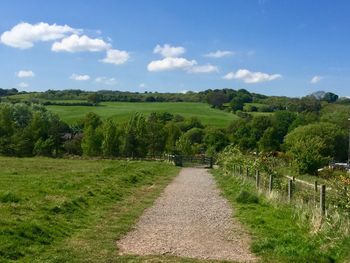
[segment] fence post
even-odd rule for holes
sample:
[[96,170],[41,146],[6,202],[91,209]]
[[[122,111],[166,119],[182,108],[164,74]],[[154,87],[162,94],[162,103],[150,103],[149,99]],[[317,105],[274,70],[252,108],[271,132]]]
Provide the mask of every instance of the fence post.
[[292,178],[293,182],[295,182],[295,178],[296,179],[294,175]]
[[320,193],[320,211],[322,216],[324,216],[326,211],[326,186],[324,185],[322,185],[320,189],[321,190]]
[[259,171],[260,170],[256,171],[256,187],[259,188],[260,182],[260,175]]
[[318,183],[316,180],[314,183],[314,189],[317,194],[318,191]]
[[269,179],[269,192],[271,193],[273,189],[273,176],[274,175],[270,174]]
[[246,167],[246,176],[249,177],[249,169],[250,168]]
[[242,166],[240,164],[239,169],[239,174],[242,175]]
[[293,180],[289,180],[288,185],[288,202],[291,202],[293,193]]

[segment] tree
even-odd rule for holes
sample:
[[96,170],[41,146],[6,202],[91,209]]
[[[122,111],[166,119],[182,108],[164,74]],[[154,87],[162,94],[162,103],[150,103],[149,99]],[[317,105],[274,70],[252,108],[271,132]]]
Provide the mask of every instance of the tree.
[[87,101],[95,105],[97,105],[100,101],[101,103],[101,99],[102,99],[100,94],[94,92],[94,93],[89,94],[87,97]]
[[100,117],[94,113],[89,113],[85,116],[84,121],[84,127],[83,134],[82,145],[83,154],[89,156],[97,156],[101,154],[101,148],[103,136],[100,128],[101,122],[102,124]]
[[304,138],[301,140],[295,141],[289,148],[288,153],[292,155],[293,159],[293,162],[297,168],[298,172],[302,174],[308,173],[309,174],[313,174],[317,173],[318,168],[322,167],[322,166],[326,165],[330,158],[326,157],[321,154],[325,149],[326,146],[323,140],[319,137]]
[[207,101],[212,107],[216,108],[220,108],[222,107],[224,103],[228,102],[228,98],[226,94],[225,94],[221,91],[217,91],[219,92],[212,92],[208,94],[207,95]]
[[[285,139],[285,144],[287,151],[294,159],[300,171],[314,173],[321,166],[326,164],[326,161],[331,159],[342,160],[346,159],[347,138],[347,134],[342,131],[339,127],[330,123],[319,122],[321,123],[316,123],[298,127],[288,134]],[[315,156],[313,159],[311,155]]]
[[164,150],[166,137],[165,139],[165,137],[164,126],[159,117],[156,113],[151,113],[147,120],[146,129],[147,130],[146,135],[148,149],[148,153],[154,156],[157,154],[161,154]]
[[327,92],[322,99],[322,100],[326,101],[330,103],[333,103],[337,101],[339,96],[331,92]]
[[222,130],[215,128],[209,128],[205,130],[205,134],[203,140],[203,141],[206,146],[208,155],[213,155],[222,150],[229,144],[229,141],[226,135]]
[[141,114],[136,113],[131,117],[126,125],[124,126],[123,133],[122,151],[124,156],[131,157],[142,157],[146,156],[147,152],[146,138],[146,122],[145,117]]
[[279,149],[280,145],[279,139],[279,135],[277,131],[274,127],[268,127],[264,132],[258,143],[258,145],[259,151],[264,152],[271,152],[276,151]]
[[165,152],[174,154],[176,151],[176,143],[182,134],[181,130],[178,125],[174,122],[170,122],[166,124],[164,128],[166,139],[165,148]]
[[120,142],[119,141],[119,134],[117,130],[117,126],[115,122],[113,120],[109,119],[103,123],[102,132],[103,139],[102,142],[102,153],[104,157],[113,157],[118,156],[119,152],[119,146]]

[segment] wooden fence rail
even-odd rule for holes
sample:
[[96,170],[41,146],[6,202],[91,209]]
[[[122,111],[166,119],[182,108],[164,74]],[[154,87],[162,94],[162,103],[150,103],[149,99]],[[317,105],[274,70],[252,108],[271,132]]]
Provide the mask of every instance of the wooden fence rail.
[[[243,179],[243,180],[248,179],[254,181],[256,188],[262,190],[266,189],[268,193],[277,192],[288,202],[291,203],[297,199],[301,199],[305,203],[312,204],[318,207],[321,215],[323,216],[327,214],[327,207],[331,206],[337,207],[339,198],[339,193],[323,184],[321,186],[316,180],[313,184],[299,180],[294,177],[276,177],[272,174],[268,175],[262,173],[258,170],[254,170],[251,168],[240,165],[233,165],[233,174]],[[348,188],[343,188],[343,195],[348,193]]]

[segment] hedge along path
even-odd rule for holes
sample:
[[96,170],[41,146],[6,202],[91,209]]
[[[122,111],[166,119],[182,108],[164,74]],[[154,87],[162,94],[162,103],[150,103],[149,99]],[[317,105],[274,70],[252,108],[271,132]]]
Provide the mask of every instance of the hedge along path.
[[249,250],[251,240],[243,226],[236,220],[232,216],[232,209],[228,201],[221,196],[219,191],[212,176],[206,169],[192,168],[183,168],[180,173],[166,188],[162,194],[151,208],[147,209],[141,217],[133,230],[117,242],[120,254],[149,255],[169,255],[192,258],[216,260],[230,260],[242,262],[250,262],[258,260]]

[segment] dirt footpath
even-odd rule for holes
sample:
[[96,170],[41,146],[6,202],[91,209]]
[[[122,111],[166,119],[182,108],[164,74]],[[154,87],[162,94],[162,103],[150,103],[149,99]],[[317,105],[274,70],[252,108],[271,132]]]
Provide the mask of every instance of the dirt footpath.
[[180,173],[166,189],[151,208],[147,209],[138,222],[134,230],[130,232],[123,238],[117,242],[121,254],[152,255],[162,255],[167,254],[176,256],[204,259],[231,260],[244,262],[257,260],[256,258],[249,250],[250,238],[240,223],[236,220],[232,218],[232,210],[228,201],[221,196],[219,191],[211,174],[206,169],[187,168],[183,168]]

